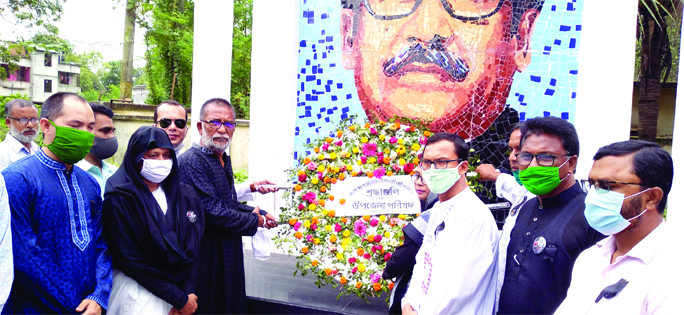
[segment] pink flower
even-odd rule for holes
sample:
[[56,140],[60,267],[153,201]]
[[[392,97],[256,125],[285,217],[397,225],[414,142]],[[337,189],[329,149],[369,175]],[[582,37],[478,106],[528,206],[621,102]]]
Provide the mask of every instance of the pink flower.
[[419,143],[422,145],[425,145],[427,141],[427,138],[423,136],[424,137],[420,137]]
[[302,204],[299,204],[298,209],[300,210],[302,210],[306,207]]
[[370,253],[366,253],[362,256],[366,259],[370,259],[371,258]]
[[328,143],[324,143],[321,147],[321,148],[323,151],[327,151],[329,149],[329,145]]
[[341,230],[341,225],[339,223],[335,223],[334,231],[336,232],[340,232]]
[[315,224],[311,224],[310,226],[312,230],[316,230],[317,228],[317,224],[313,223]]
[[357,271],[357,267],[354,267],[351,271],[352,273],[356,273]]
[[385,254],[384,261],[386,262],[391,258],[392,254],[388,252],[388,253]]
[[379,221],[377,218],[372,218],[370,221],[370,225],[374,227],[378,225]]
[[361,156],[361,157],[360,159],[363,164],[366,164],[367,162],[367,158],[365,156]]
[[362,237],[365,236],[366,232],[366,227],[365,223],[361,218],[354,223],[354,230],[355,234]]
[[343,146],[343,142],[340,140],[334,143],[334,144],[338,146]]
[[374,239],[374,243],[375,241],[376,243],[381,241],[382,240],[382,236],[380,235],[375,235]]
[[308,170],[312,170],[311,171],[316,169],[317,165],[315,164],[317,163],[311,162],[308,164],[307,165]]
[[348,259],[348,261],[351,265],[352,264],[356,263],[357,259],[354,257],[352,257]]
[[410,126],[406,128],[405,131],[406,132],[410,132],[411,130],[410,131],[411,127]]
[[298,176],[298,180],[301,182],[305,182],[307,179],[307,178],[306,174],[303,174]]
[[299,231],[298,230],[301,225],[301,222],[297,222],[294,226],[295,227],[293,227],[295,231]]
[[374,254],[377,250],[377,245],[376,247],[375,245],[371,247],[371,250]]
[[375,178],[382,178],[386,173],[386,169],[384,167],[380,167],[373,172]]
[[323,180],[324,178],[324,176],[322,172],[318,172],[317,175],[317,177],[319,180]]
[[372,283],[378,283],[381,278],[380,274],[376,273],[370,276],[370,279]]
[[318,200],[316,194],[312,192],[308,192],[302,196],[303,200],[310,202],[308,203],[313,203],[313,202]]
[[327,248],[332,252],[333,252],[337,250],[336,246],[332,245],[331,245]]
[[370,128],[370,133],[374,135],[377,135],[378,134],[377,130],[373,127]]
[[332,272],[333,276],[334,275],[338,274],[338,270],[336,269],[335,268]]
[[401,166],[397,164],[393,164],[395,165],[392,165],[392,168],[396,171],[394,172],[399,172],[401,170]]
[[390,138],[389,142],[392,144],[394,144],[398,142],[398,139],[397,138],[393,136],[393,137]]
[[340,168],[340,172],[345,172],[346,170],[346,165],[342,165]]
[[306,239],[307,239],[308,242],[313,242],[313,236],[311,235],[307,235]]
[[365,156],[376,156],[377,154],[377,144],[373,143],[367,143],[362,145],[362,154]]

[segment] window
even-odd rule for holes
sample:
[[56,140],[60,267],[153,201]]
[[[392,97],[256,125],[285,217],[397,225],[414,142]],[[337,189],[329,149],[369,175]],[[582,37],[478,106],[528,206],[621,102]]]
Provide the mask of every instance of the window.
[[71,77],[70,73],[59,71],[61,72],[58,72],[59,79],[59,83],[61,84],[65,84],[67,85],[71,83]]
[[47,93],[52,93],[52,80],[44,80],[44,92]]
[[49,67],[53,66],[52,65],[52,55],[50,53],[46,53],[44,56],[44,66]]
[[17,81],[28,82],[30,81],[30,67],[20,67],[20,68],[17,72]]

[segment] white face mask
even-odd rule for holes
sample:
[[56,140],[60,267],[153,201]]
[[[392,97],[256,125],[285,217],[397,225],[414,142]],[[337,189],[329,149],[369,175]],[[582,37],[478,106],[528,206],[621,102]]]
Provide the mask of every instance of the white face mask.
[[154,183],[159,183],[166,179],[170,173],[173,165],[173,160],[171,159],[160,160],[154,159],[143,159],[143,166],[140,174],[147,180]]

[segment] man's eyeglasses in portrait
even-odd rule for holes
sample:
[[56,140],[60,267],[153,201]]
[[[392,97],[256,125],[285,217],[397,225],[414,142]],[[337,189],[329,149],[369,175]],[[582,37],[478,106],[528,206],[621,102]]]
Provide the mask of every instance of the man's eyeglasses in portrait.
[[[439,0],[447,13],[455,19],[466,21],[474,21],[491,17],[500,10],[505,0]],[[392,20],[406,17],[414,13],[425,0],[362,0],[369,13],[377,19],[382,20]],[[426,0],[429,1],[437,1],[435,0]]]
[[530,165],[533,159],[536,158],[538,166],[553,166],[556,158],[569,156],[571,155],[563,155],[541,154],[519,153],[515,155],[517,159],[517,163],[522,166],[526,166]]
[[19,124],[23,125],[27,125],[29,121],[33,124],[35,125],[38,124],[38,123],[40,119],[38,118],[20,118],[8,117],[8,118],[19,122]]
[[202,120],[202,122],[207,123],[211,129],[215,129],[218,130],[221,126],[225,126],[226,130],[230,130],[235,129],[236,125],[234,121],[230,121],[222,122],[218,120],[214,120],[208,121]]
[[176,127],[181,129],[186,127],[187,121],[183,119],[177,119],[173,120],[168,118],[164,118],[157,121],[157,122],[161,128],[167,128],[171,125],[172,121],[174,123]]
[[585,179],[579,181],[582,189],[587,192],[592,188],[596,189],[599,194],[603,194],[607,193],[613,189],[620,185],[636,185],[644,187],[649,187],[641,183],[632,183],[619,181],[597,180]]
[[426,160],[421,160],[419,164],[420,168],[424,170],[428,170],[429,169],[434,165],[436,169],[443,169],[447,168],[450,162],[459,162],[464,161],[461,159],[456,159],[452,160],[438,160],[434,161]]

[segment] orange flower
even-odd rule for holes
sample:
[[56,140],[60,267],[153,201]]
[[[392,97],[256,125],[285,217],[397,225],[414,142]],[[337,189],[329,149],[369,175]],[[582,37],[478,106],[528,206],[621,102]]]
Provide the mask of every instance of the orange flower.
[[381,125],[385,125],[385,121],[379,121],[378,124]]
[[372,243],[374,240],[374,236],[375,235],[372,234],[368,235],[367,240],[367,241]]
[[334,243],[338,240],[337,239],[336,235],[332,235],[330,238],[330,242],[333,243]]
[[294,235],[297,239],[301,239],[303,236],[303,234],[302,233],[298,231],[298,233],[297,231]]
[[352,178],[353,177],[357,176],[358,173],[354,171],[351,173]]
[[413,126],[411,126],[409,130],[410,132],[414,132],[415,131],[415,127]]
[[343,134],[343,132],[339,130],[338,130],[336,134],[339,139]]
[[314,151],[315,153],[319,153],[320,150],[319,147],[314,147]]
[[334,217],[336,213],[335,214],[335,210],[329,210],[328,215],[328,216],[332,218],[333,217]]
[[325,142],[330,143],[334,142],[333,141],[333,138],[329,137],[328,136],[325,140]]
[[382,286],[380,283],[374,283],[373,286],[374,291],[380,291]]
[[333,183],[331,184],[336,184],[338,180],[336,179],[338,178],[332,178],[331,182]]
[[357,127],[353,125],[349,127],[349,129],[350,131],[354,131],[356,128]]
[[392,176],[394,175],[392,171],[387,171],[386,176],[389,176],[387,177]]
[[307,164],[311,162],[310,158],[308,157],[307,156],[304,160],[304,164]]
[[419,165],[420,161],[420,160],[419,158],[415,158],[413,161],[413,162],[415,165]]
[[339,202],[341,205],[344,205],[346,201],[346,199],[340,199]]
[[324,191],[325,193],[327,189],[326,186],[321,186],[320,189],[320,191],[324,193]]
[[298,184],[294,186],[294,190],[296,191],[300,191],[302,190],[302,186]]
[[395,224],[394,220],[390,220],[389,223],[389,224],[392,228]]
[[332,269],[328,268],[325,269],[325,274],[329,276],[332,275]]
[[311,224],[318,224],[319,220],[319,218],[317,217],[313,217],[311,220]]
[[394,288],[394,282],[390,282],[388,286],[388,289],[391,290]]
[[356,286],[357,289],[360,289],[362,286],[361,282],[356,282],[355,286]]
[[370,219],[370,215],[364,215],[363,218],[364,221],[369,221]]
[[384,157],[383,159],[383,163],[386,164],[390,164],[390,158],[388,157]]
[[344,223],[347,223],[348,221],[349,220],[345,217],[344,217],[340,220]]
[[364,252],[363,248],[358,248],[357,250],[357,254],[358,256],[362,256],[365,252]]
[[318,262],[319,261],[315,260],[311,263],[313,267],[314,265],[314,267],[318,265]]
[[334,199],[334,196],[332,195],[331,195],[327,198],[331,201],[335,200]]
[[340,279],[340,283],[344,285],[345,283],[346,285],[347,281],[346,277],[342,276]]
[[368,178],[372,178],[374,176],[373,172],[369,172],[371,171],[367,172],[366,174]]
[[297,223],[297,219],[296,218],[292,218],[289,220],[289,224],[292,226],[293,226]]
[[364,126],[364,128],[368,129],[369,127],[370,129],[370,124],[368,123],[367,122]]
[[342,173],[339,175],[339,179],[341,180],[344,180],[346,176],[344,173]]
[[[323,199],[322,198],[319,202],[319,203],[323,208],[325,205],[325,200]],[[324,186],[322,186],[321,189],[322,192],[324,192],[326,191],[322,189],[326,187]]]
[[424,133],[423,133],[425,137],[430,137],[431,134],[430,131],[426,131],[428,130],[424,131]]
[[326,176],[325,178],[324,176],[324,181],[325,183],[329,183],[330,182],[330,178]]
[[306,254],[308,252],[309,248],[310,247],[304,247],[301,249],[302,253]]

